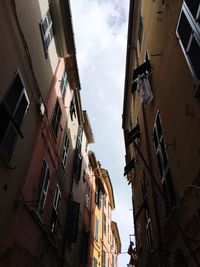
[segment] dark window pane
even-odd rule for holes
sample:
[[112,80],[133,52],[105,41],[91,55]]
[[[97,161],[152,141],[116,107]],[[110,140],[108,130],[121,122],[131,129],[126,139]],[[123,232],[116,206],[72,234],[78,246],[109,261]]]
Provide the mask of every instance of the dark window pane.
[[55,135],[57,136],[59,123],[60,123],[61,113],[60,107],[58,102],[57,100],[53,115],[51,123],[51,126],[53,130]]
[[26,110],[27,110],[28,102],[26,97],[24,93],[20,101],[17,109],[14,116],[14,119],[17,125],[20,126],[21,123],[25,114]]
[[17,103],[19,100],[21,94],[24,87],[19,75],[17,75],[5,99],[5,101],[11,113],[13,113],[17,104]]
[[167,162],[167,158],[166,151],[164,142],[162,139],[161,144],[161,149],[163,158],[164,168],[166,168],[167,164],[168,160]]
[[170,170],[167,171],[169,172],[167,172],[165,180],[166,180],[166,187],[168,199],[169,205],[171,209],[175,204],[176,202],[174,188],[173,183]]
[[155,127],[153,133],[153,134],[155,146],[157,150],[158,144],[157,136],[156,132]]
[[198,80],[200,79],[200,61],[199,57],[200,53],[200,47],[195,38],[196,37],[193,37],[191,45],[189,49],[188,54],[190,60]]
[[0,123],[1,121],[0,126],[0,143],[1,143],[3,139],[7,128],[9,123],[10,117],[7,109],[3,103],[0,106]]
[[192,14],[195,19],[196,17],[199,5],[199,0],[185,0],[186,3]]
[[180,37],[182,44],[185,50],[187,50],[188,43],[191,35],[192,31],[191,27],[185,15],[182,10],[182,12],[181,17],[179,22],[178,29],[178,33]]
[[163,171],[162,166],[161,159],[159,151],[158,151],[156,155],[158,163],[159,170],[161,178],[163,175]]
[[2,144],[3,150],[5,154],[9,157],[10,157],[13,150],[14,145],[16,138],[17,134],[12,125],[10,125],[8,131],[6,133],[5,138]]
[[162,129],[160,120],[160,116],[157,116],[156,123],[157,128],[157,132],[159,140],[160,140],[160,138],[162,134]]
[[50,173],[50,170],[47,168],[46,172],[45,177],[43,188],[43,189],[46,193],[47,189],[49,180]]
[[46,16],[43,22],[42,21],[42,26],[44,33],[47,31],[48,27],[48,22]]

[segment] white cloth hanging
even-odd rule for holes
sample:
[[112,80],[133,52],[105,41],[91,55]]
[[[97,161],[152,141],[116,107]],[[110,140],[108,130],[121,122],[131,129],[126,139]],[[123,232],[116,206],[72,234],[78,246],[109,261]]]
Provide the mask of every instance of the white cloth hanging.
[[140,92],[140,96],[141,104],[145,105],[144,106],[144,107],[148,107],[150,103],[153,99],[153,93],[152,93],[148,78],[148,77],[144,76],[146,77],[139,77],[137,83],[138,81],[138,87],[140,88],[138,88]]

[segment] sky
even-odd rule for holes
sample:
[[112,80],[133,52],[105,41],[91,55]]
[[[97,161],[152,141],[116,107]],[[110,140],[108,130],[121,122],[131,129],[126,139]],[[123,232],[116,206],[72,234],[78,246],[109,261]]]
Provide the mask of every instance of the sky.
[[122,267],[127,266],[130,256],[126,253],[130,242],[130,237],[134,232],[133,228],[131,190],[123,173],[125,162],[125,155],[122,126],[122,116],[124,87],[126,54],[129,0],[71,0],[71,8],[77,57],[81,87],[82,108],[87,110],[95,139],[95,144],[89,148],[96,154],[97,161],[100,161],[102,167],[108,170],[113,187],[116,207],[112,215],[112,219],[117,222],[119,230],[122,246],[122,253],[118,258],[118,267]]

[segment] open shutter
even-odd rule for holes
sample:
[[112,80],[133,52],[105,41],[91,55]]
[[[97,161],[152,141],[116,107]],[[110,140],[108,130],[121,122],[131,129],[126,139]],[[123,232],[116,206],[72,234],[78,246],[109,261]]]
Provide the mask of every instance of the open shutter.
[[129,145],[135,140],[135,139],[140,138],[140,128],[138,123],[128,134],[127,136],[127,140],[126,144]]
[[128,173],[129,172],[133,169],[135,169],[135,159],[133,159],[125,166],[124,171],[124,175],[125,177]]

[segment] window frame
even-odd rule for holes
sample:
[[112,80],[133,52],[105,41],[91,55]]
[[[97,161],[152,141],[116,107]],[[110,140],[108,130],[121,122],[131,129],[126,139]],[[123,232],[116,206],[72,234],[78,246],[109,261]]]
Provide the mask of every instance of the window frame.
[[52,211],[51,222],[50,229],[53,234],[55,232],[58,219],[59,208],[61,199],[61,192],[59,188],[59,185],[57,184],[55,189],[53,201],[52,207]]
[[[37,214],[41,217],[44,212],[44,209],[48,192],[49,184],[51,176],[51,171],[48,164],[46,160],[44,159],[42,162],[42,164],[40,170],[39,179],[39,183],[38,187],[42,187],[41,188],[38,193],[36,205],[36,210]],[[43,164],[45,164],[45,166],[44,177],[41,177],[43,168]],[[44,199],[43,197],[44,195]]]
[[[166,212],[169,213],[171,209],[176,203],[176,199],[175,194],[174,187],[169,166],[169,162],[165,143],[164,139],[163,128],[161,120],[161,118],[159,110],[158,109],[156,116],[154,125],[153,130],[154,144],[156,155],[159,170],[161,179],[161,184],[162,190],[164,194],[165,200]],[[159,121],[159,127],[160,135],[158,132],[156,123]],[[156,127],[156,135],[159,139],[160,140],[155,140],[155,136],[154,131]],[[162,148],[165,152],[166,153],[162,153]],[[160,158],[158,160],[158,154]],[[162,155],[165,154],[165,156]],[[166,164],[165,162],[166,159]]]
[[[196,75],[198,75],[191,59],[189,56],[189,52],[192,44],[192,41],[195,39],[199,47],[199,51],[200,49],[200,24],[198,21],[200,18],[200,2],[198,9],[196,13],[196,17],[194,17],[191,11],[186,2],[187,1],[183,1],[181,8],[179,17],[176,30],[176,34],[179,40],[180,45],[182,50],[188,66],[195,82],[196,83],[198,83],[200,80],[200,74],[199,72],[199,77]],[[191,31],[189,39],[187,43],[187,47],[185,48],[180,35],[179,32],[179,28],[182,16],[183,15],[185,15],[185,17],[190,26]]]
[[59,126],[62,114],[61,108],[59,102],[59,100],[57,99],[52,113],[51,122],[51,127],[54,135],[57,139],[59,128]]
[[99,235],[99,220],[96,215],[95,222],[95,239],[98,243]]
[[61,155],[61,159],[64,170],[66,169],[68,157],[69,151],[69,146],[70,144],[68,134],[66,130],[64,137],[63,146]]
[[[15,72],[9,87],[8,88],[0,103],[1,108],[3,108],[5,113],[7,116],[7,120],[4,132],[2,136],[2,140],[0,142],[0,148],[1,154],[5,160],[10,161],[14,150],[14,147],[17,141],[17,136],[20,135],[23,139],[23,135],[20,128],[23,122],[25,116],[30,105],[30,101],[27,94],[25,84],[20,71],[18,68],[16,72]],[[8,99],[12,89],[13,91],[17,85],[18,80],[21,84],[20,92],[17,97],[19,98],[15,102],[13,107],[9,107]],[[10,149],[6,150],[6,140],[9,136],[9,133],[11,129],[15,132],[15,135],[12,140],[10,145]],[[22,99],[24,98],[26,102],[26,107],[21,110],[20,109],[20,102],[22,106]],[[20,116],[20,121],[17,121],[16,115],[18,111],[22,111],[21,112]]]
[[66,70],[64,70],[61,80],[60,85],[60,89],[63,100],[64,100],[66,94],[67,88],[68,78]]
[[103,250],[102,257],[102,267],[106,267],[106,252],[107,251]]
[[106,234],[106,229],[107,231],[106,222],[107,220],[105,212],[103,214],[103,232],[105,236]]
[[[44,50],[46,58],[48,57],[49,46],[50,46],[52,40],[54,35],[53,32],[53,25],[51,16],[50,9],[48,9],[45,14],[41,21],[40,22],[40,27],[42,38]],[[47,28],[45,30],[44,24],[46,20],[47,24]],[[48,42],[48,38],[50,38],[49,43]]]

